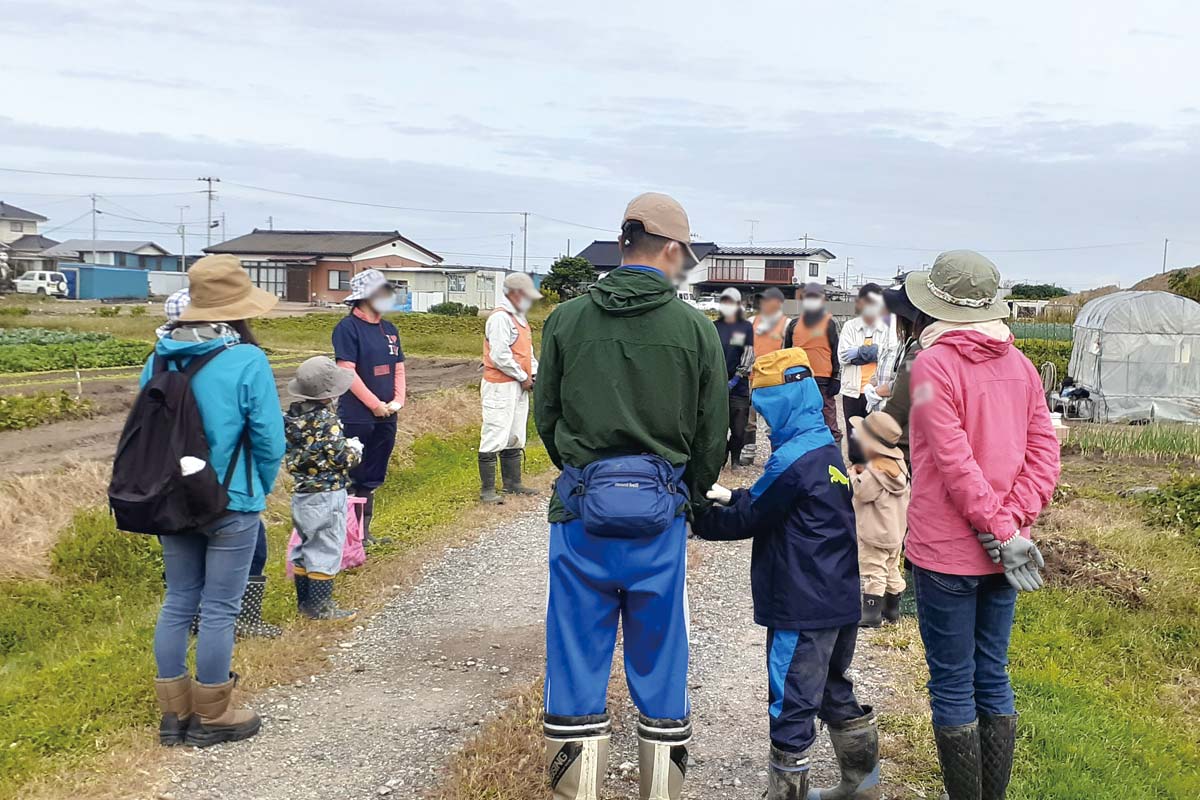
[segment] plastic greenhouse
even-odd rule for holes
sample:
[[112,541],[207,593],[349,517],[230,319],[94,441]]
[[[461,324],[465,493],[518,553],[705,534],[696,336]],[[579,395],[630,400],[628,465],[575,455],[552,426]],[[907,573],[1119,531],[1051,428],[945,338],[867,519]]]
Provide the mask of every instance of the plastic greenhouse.
[[1152,420],[1200,422],[1200,303],[1163,291],[1124,291],[1094,299],[1083,306],[1075,321],[1069,375],[1092,394],[1091,417],[1096,422],[1122,422]]

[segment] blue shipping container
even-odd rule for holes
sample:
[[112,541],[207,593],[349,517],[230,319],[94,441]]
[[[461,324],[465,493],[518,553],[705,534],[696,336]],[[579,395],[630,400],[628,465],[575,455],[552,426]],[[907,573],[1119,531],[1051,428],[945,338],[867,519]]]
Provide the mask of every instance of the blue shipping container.
[[61,266],[60,270],[66,275],[68,286],[68,296],[74,299],[86,300],[129,299],[145,300],[149,294],[149,280],[146,271],[138,269],[127,269],[86,265]]

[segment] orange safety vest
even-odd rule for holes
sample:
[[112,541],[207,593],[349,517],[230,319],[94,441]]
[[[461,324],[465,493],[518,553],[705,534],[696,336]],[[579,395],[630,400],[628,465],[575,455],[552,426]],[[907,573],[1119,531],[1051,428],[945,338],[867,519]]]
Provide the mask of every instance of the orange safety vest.
[[[511,347],[512,353],[516,362],[528,375],[532,375],[532,341],[531,330],[528,325],[522,325],[515,315],[503,308],[497,308],[491,314],[505,313],[512,317],[517,330],[517,338]],[[497,368],[492,361],[490,354],[490,347],[485,334],[483,346],[484,379],[492,383],[513,382],[515,379]]]
[[[783,345],[784,334],[790,321],[788,317],[782,315],[773,328],[765,333],[760,334],[755,330],[754,349],[756,357],[763,356],[781,349]],[[752,325],[757,325],[757,316],[750,320]]]
[[830,345],[828,334],[828,327],[831,316],[827,311],[818,324],[810,328],[804,327],[802,318],[798,318],[794,327],[792,346],[804,349],[808,356],[814,377],[828,378],[833,376],[833,355]]

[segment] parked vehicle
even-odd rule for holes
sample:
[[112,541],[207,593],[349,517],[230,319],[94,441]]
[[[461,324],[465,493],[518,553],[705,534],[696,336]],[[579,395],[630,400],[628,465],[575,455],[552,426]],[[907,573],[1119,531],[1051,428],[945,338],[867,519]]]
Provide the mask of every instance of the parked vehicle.
[[62,297],[67,297],[67,280],[63,273],[55,271],[29,271],[17,278],[15,282],[16,291],[20,293]]

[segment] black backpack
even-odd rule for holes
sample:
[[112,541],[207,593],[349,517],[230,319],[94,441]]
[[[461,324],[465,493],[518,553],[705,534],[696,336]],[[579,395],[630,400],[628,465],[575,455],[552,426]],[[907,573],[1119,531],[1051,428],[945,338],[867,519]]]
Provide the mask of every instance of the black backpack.
[[[118,444],[108,495],[119,530],[150,535],[173,535],[198,531],[228,512],[228,491],[240,454],[245,457],[247,493],[253,495],[250,449],[245,429],[233,452],[223,481],[219,480],[210,460],[210,451],[200,411],[191,388],[191,380],[205,365],[224,352],[224,348],[193,358],[184,368],[170,369],[171,358],[154,355],[152,376],[142,389],[126,421]],[[185,477],[180,460],[187,455],[204,461],[204,468]]]

